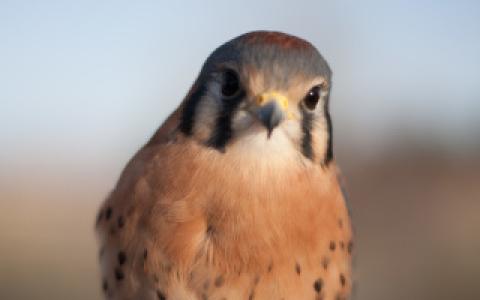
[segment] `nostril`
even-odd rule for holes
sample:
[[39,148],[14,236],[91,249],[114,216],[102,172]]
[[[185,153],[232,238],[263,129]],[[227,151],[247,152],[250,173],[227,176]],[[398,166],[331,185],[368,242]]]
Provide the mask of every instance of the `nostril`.
[[256,97],[256,101],[257,105],[262,106],[268,105],[268,104],[272,102],[276,102],[284,112],[288,110],[289,103],[288,98],[281,93],[274,91],[273,92],[269,92],[263,93],[259,95]]
[[257,104],[259,105],[263,105],[267,102],[266,99],[265,95],[259,95],[257,98]]

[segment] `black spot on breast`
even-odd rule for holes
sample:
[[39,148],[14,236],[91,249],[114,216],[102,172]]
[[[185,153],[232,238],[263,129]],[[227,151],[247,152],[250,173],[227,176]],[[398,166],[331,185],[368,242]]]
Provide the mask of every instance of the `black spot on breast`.
[[112,214],[112,209],[111,207],[107,207],[106,211],[105,212],[105,216],[106,220],[109,220],[111,218]]
[[208,290],[210,283],[211,282],[207,279],[204,283],[203,285],[203,289],[206,290]]
[[120,269],[122,268],[117,267],[116,269],[115,267],[114,274],[117,281],[122,281],[124,278],[124,274],[122,270]]
[[189,280],[190,282],[194,280],[193,279],[195,278],[195,272],[193,271],[192,270],[189,274]]
[[145,247],[143,254],[143,256],[144,260],[146,260],[148,255],[148,251]]
[[347,246],[347,250],[349,254],[351,254],[353,250],[353,242],[351,241],[349,241]]
[[316,293],[320,293],[322,289],[323,284],[323,280],[320,278],[316,280],[313,285],[314,289]]
[[124,220],[123,216],[119,216],[117,220],[118,229],[119,228],[123,228],[124,224]]
[[254,278],[253,284],[254,284],[255,287],[259,282],[260,280],[260,276],[258,275],[257,274]]
[[102,290],[105,292],[109,291],[108,290],[108,281],[105,279],[103,279],[102,284]]
[[166,300],[166,297],[162,291],[158,290],[157,291],[157,296],[159,300]]
[[329,258],[325,257],[323,257],[322,260],[322,266],[324,270],[327,270],[328,269],[329,261],[330,261]]
[[295,265],[295,270],[298,275],[302,274],[301,273],[301,267],[299,263],[297,262]]
[[340,282],[340,285],[341,283],[342,287],[344,287],[346,283],[346,278],[344,274],[342,273],[341,272],[339,278]]
[[336,243],[334,241],[330,241],[329,245],[329,249],[332,251],[334,251],[336,248]]
[[209,235],[211,235],[212,234],[214,230],[212,225],[208,225],[206,230],[206,234]]
[[117,256],[117,258],[119,265],[123,265],[126,261],[127,258],[125,252],[121,251],[120,251]]
[[221,276],[219,276],[216,278],[214,283],[215,287],[220,287],[224,284],[224,280],[223,276],[219,275]]

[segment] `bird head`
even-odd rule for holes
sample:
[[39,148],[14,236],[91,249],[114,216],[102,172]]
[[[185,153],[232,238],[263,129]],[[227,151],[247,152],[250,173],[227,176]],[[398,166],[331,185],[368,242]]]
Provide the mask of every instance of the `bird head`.
[[261,140],[264,145],[279,145],[278,141],[282,140],[282,147],[287,146],[297,151],[307,158],[327,165],[332,158],[331,122],[328,107],[328,97],[330,89],[331,72],[327,63],[313,45],[300,38],[278,32],[257,31],[242,35],[220,46],[209,56],[191,90],[180,107],[181,113],[179,129],[185,135],[196,139],[206,146],[225,152],[231,147],[236,144],[254,140]]

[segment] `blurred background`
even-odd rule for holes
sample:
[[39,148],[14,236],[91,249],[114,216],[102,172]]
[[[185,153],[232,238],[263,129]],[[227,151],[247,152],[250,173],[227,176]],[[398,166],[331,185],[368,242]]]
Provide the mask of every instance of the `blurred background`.
[[199,2],[121,1],[2,1],[0,8],[0,299],[101,299],[93,225],[97,207],[113,186],[126,162],[148,139],[184,96],[206,57],[215,47],[244,32],[260,29],[279,30],[303,37],[318,47],[333,69],[332,109],[337,160],[345,175],[356,232],[356,299],[480,299],[480,87],[480,1],[263,1],[203,1]]

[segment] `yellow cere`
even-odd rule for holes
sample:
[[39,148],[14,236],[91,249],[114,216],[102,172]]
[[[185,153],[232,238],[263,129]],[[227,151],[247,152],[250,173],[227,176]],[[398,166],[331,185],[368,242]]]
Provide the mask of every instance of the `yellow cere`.
[[283,111],[287,113],[287,118],[289,119],[293,119],[294,117],[292,113],[288,111],[288,108],[289,102],[287,97],[280,93],[275,91],[270,91],[272,92],[267,92],[260,95],[257,99],[257,103],[262,106],[269,102],[274,101],[275,101],[279,104]]

